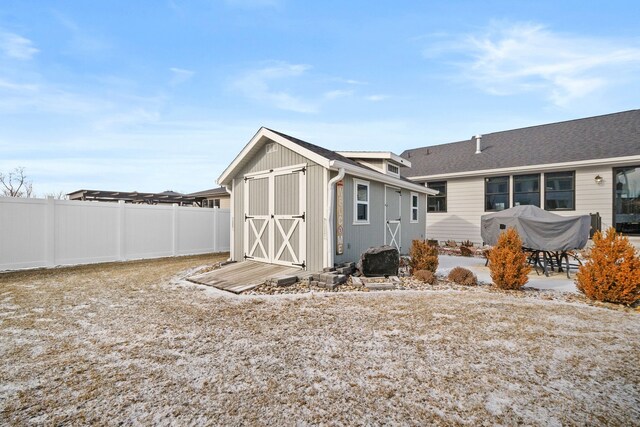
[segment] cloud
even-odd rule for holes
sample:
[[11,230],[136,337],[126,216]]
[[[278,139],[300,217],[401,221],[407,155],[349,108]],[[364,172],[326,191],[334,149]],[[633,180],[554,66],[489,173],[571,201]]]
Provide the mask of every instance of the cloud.
[[389,98],[389,96],[387,95],[378,94],[374,95],[366,96],[365,99],[372,102],[377,102],[382,101]]
[[324,93],[324,98],[331,100],[335,99],[349,96],[353,95],[354,92],[351,90],[332,90]]
[[496,22],[480,32],[450,39],[440,36],[423,53],[425,57],[432,58],[449,54],[460,54],[462,59],[457,64],[459,71],[458,77],[472,82],[482,90],[495,95],[510,95],[528,92],[540,92],[556,105],[563,106],[593,93],[607,86],[617,83],[620,77],[640,68],[640,46],[638,42],[580,36],[555,32],[542,25],[533,23],[514,23]]
[[169,69],[172,72],[171,85],[177,85],[182,83],[190,79],[196,72],[190,70],[179,68],[173,67]]
[[271,87],[283,81],[289,82],[293,79],[300,77],[311,68],[309,65],[301,64],[291,64],[284,62],[276,62],[269,66],[259,69],[247,72],[234,82],[233,86],[248,98],[261,102],[270,104],[279,109],[303,113],[313,113],[318,111],[318,106],[313,103],[304,100],[282,89],[278,90]]
[[70,36],[68,47],[73,53],[84,55],[101,55],[112,48],[111,44],[103,37],[93,34],[91,30],[87,30],[80,25],[68,16],[58,11],[54,10],[52,13],[55,19],[69,32]]
[[32,41],[17,34],[6,32],[0,32],[0,51],[2,51],[4,55],[11,58],[21,60],[30,60],[39,50],[33,46]]

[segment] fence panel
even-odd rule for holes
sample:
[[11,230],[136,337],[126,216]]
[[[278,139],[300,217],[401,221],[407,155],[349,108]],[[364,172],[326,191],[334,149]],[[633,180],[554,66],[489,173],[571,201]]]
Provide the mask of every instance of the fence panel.
[[153,258],[166,256],[196,254],[228,251],[230,244],[230,213],[228,209],[212,209],[158,205],[139,205],[119,203],[68,201],[49,199],[0,198],[0,270],[92,263],[119,260]]

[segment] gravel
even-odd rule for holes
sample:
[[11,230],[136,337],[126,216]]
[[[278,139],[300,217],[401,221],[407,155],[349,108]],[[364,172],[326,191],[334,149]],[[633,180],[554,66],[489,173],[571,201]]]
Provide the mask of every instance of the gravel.
[[125,424],[191,425],[290,424],[517,425],[637,425],[640,418],[640,373],[637,366],[640,349],[640,314],[630,309],[617,310],[568,299],[559,293],[535,291],[497,292],[488,286],[460,287],[447,283],[404,290],[365,292],[355,286],[347,292],[308,291],[293,295],[225,297],[205,286],[191,285],[178,279],[226,256],[190,257],[0,274],[0,424]]

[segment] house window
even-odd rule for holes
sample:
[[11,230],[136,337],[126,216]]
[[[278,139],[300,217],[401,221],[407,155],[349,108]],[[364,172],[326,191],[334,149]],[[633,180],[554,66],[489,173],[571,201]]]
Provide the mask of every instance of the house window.
[[447,212],[447,184],[445,180],[440,182],[431,182],[427,183],[427,187],[439,191],[439,195],[427,195],[427,212]]
[[417,193],[411,193],[411,218],[410,222],[415,223],[419,222],[418,221],[419,215],[419,197]]
[[354,224],[369,224],[369,201],[370,197],[369,192],[369,182],[354,179]]
[[202,206],[203,208],[207,208],[209,207],[208,204],[208,200],[206,199],[204,200],[202,200]]
[[213,202],[213,206],[211,207],[220,208],[220,199],[214,199]]
[[569,172],[563,172],[545,173],[545,210],[575,210],[575,174],[574,170]]
[[390,174],[397,176],[399,176],[399,167],[395,165],[388,163],[387,164],[387,170],[389,173]]
[[500,211],[509,208],[509,176],[502,176],[498,177],[485,178],[485,211]]
[[513,202],[514,206],[527,205],[532,205],[540,207],[540,174],[533,174],[531,175],[519,175],[513,176]]
[[616,231],[628,234],[640,235],[640,166],[629,166],[631,167],[614,168],[614,222]]

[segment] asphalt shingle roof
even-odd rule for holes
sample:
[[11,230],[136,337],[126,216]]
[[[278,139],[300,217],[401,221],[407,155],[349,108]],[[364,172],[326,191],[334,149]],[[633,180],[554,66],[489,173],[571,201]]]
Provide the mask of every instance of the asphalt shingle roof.
[[470,171],[566,162],[606,158],[640,155],[640,109],[587,118],[486,134],[481,137],[482,154],[475,154],[476,142],[475,138],[464,141],[407,150],[400,155],[412,162],[412,168],[403,172],[408,176],[423,176]]
[[[378,173],[381,175],[386,175],[375,169],[368,167],[342,155],[336,152],[307,142],[283,133],[271,129],[265,128],[287,139],[292,142],[317,154],[329,160],[337,160],[360,168]],[[400,176],[399,179],[409,183],[416,184],[403,176]]]

